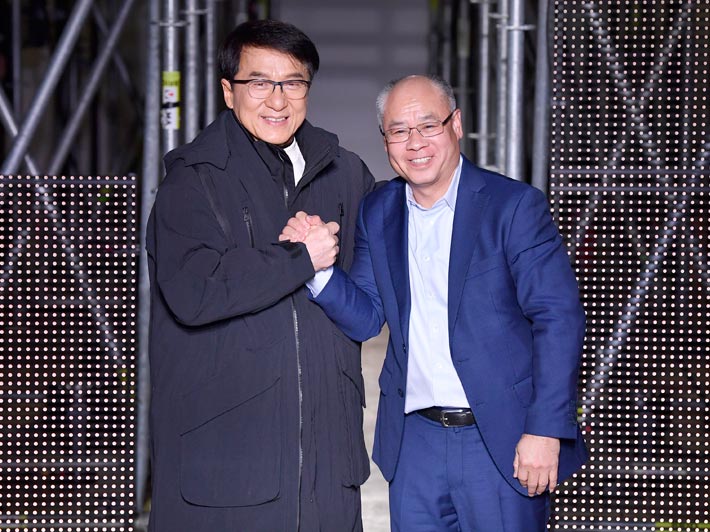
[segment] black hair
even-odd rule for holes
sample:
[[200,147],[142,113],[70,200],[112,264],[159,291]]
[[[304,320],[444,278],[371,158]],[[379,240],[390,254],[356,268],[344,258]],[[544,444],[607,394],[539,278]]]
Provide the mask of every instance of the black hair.
[[244,47],[250,47],[270,49],[286,54],[294,58],[306,67],[310,80],[312,80],[319,68],[319,56],[315,45],[301,30],[290,24],[274,20],[256,20],[241,23],[227,36],[219,51],[218,59],[220,75],[223,79],[231,80],[239,69],[239,63],[241,52]]

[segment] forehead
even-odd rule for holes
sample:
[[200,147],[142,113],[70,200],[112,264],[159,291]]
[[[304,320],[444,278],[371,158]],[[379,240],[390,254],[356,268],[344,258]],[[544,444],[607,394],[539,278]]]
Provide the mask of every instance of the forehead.
[[263,74],[276,73],[283,75],[305,74],[307,70],[306,66],[294,57],[290,55],[271,48],[260,48],[248,46],[242,49],[239,60],[239,73],[252,74]]
[[405,122],[412,119],[417,120],[431,118],[442,119],[449,111],[448,101],[439,89],[427,80],[417,79],[402,82],[392,89],[385,103],[383,117],[385,123]]

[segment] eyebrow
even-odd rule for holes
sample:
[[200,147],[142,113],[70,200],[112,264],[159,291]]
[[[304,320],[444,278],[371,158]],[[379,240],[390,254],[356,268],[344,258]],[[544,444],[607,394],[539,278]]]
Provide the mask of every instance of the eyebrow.
[[[247,75],[251,78],[268,79],[267,74],[257,71],[252,71]],[[285,76],[285,80],[292,79],[305,79],[305,77],[302,73],[298,72],[294,72]]]
[[[434,113],[429,113],[425,115],[420,117],[419,117],[416,125],[421,124],[429,120],[439,120]],[[387,130],[393,127],[404,126],[408,126],[407,122],[403,120],[399,120],[397,121],[392,121],[387,124]]]

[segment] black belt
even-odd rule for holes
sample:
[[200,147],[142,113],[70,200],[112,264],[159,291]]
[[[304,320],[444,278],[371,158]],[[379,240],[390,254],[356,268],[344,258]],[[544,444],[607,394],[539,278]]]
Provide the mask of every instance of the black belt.
[[467,408],[447,408],[432,407],[415,411],[414,412],[426,418],[439,423],[445,427],[452,427],[469,426],[475,424],[475,419],[471,410]]

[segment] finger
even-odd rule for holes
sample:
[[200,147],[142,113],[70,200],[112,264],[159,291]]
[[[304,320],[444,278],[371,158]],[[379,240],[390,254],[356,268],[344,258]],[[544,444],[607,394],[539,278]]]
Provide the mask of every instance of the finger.
[[539,476],[537,473],[533,473],[528,476],[526,485],[527,487],[528,495],[533,497],[536,493],[537,486],[539,482]]
[[294,216],[296,219],[305,221],[307,219],[308,215],[306,212],[302,211],[298,211]]
[[514,471],[513,476],[514,478],[518,478],[518,477],[519,455],[518,454],[516,450],[514,461]]
[[536,495],[540,495],[545,492],[548,486],[547,478],[545,476],[541,476],[539,481],[538,482],[535,492]]
[[340,229],[339,224],[333,221],[326,223],[325,225],[328,229],[331,234],[335,235]]
[[554,492],[557,486],[558,477],[557,476],[557,467],[555,467],[551,472],[549,477],[550,479],[549,484],[549,488],[550,492]]
[[322,219],[317,215],[308,215],[305,220],[306,221],[311,225],[322,225],[323,223]]
[[300,219],[295,217],[289,219],[287,223],[287,227],[291,227],[300,234],[304,234],[307,233],[311,226],[304,219]]
[[281,233],[278,238],[278,239],[281,243],[283,241],[287,241],[290,239],[283,233]]

